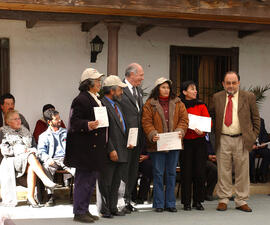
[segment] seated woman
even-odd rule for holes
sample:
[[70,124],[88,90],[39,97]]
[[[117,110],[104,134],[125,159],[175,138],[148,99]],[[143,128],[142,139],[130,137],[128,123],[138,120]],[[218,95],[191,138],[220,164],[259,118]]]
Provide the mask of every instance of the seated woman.
[[[36,123],[33,134],[34,138],[37,144],[38,142],[39,135],[46,131],[48,128],[48,123],[45,121],[44,116],[44,112],[48,110],[49,109],[54,109],[55,111],[55,107],[51,104],[46,104],[43,106],[42,113],[42,118],[39,119]],[[62,128],[66,128],[64,123],[61,119],[61,126]]]
[[16,178],[20,177],[27,173],[27,182],[28,194],[27,196],[28,200],[28,204],[35,208],[40,207],[37,203],[34,198],[34,194],[36,181],[36,175],[40,178],[46,187],[53,189],[56,187],[56,184],[49,179],[44,172],[41,165],[37,159],[35,155],[36,152],[35,143],[30,132],[25,127],[21,125],[20,117],[18,111],[13,110],[8,112],[5,116],[5,122],[7,125],[0,128],[0,147],[2,155],[6,158],[13,158],[13,162],[15,173]]

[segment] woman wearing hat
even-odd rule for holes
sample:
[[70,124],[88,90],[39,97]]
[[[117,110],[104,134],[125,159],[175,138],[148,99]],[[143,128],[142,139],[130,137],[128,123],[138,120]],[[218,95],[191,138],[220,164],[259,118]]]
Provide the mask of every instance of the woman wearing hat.
[[[175,205],[175,194],[174,196],[176,173],[176,168],[178,160],[179,152],[178,150],[159,152],[157,152],[157,145],[156,143],[159,138],[158,134],[168,132],[179,132],[179,138],[183,138],[188,127],[188,117],[186,109],[184,105],[178,97],[172,92],[172,82],[166,78],[162,77],[155,82],[155,87],[152,91],[150,96],[143,107],[142,124],[145,133],[147,137],[147,151],[150,152],[153,168],[153,173],[154,195],[153,206],[156,212],[163,212],[164,209],[170,212],[177,212]],[[163,177],[164,171],[166,178],[166,190],[164,194]]]
[[98,172],[104,168],[107,156],[106,147],[106,128],[98,128],[99,122],[95,119],[94,108],[103,106],[98,98],[98,93],[101,87],[101,77],[104,75],[92,68],[87,68],[82,74],[79,89],[80,93],[73,101],[71,106],[67,138],[65,160],[64,165],[76,168],[75,179],[74,198],[73,205],[74,221],[90,223],[99,218],[92,215],[89,211],[89,207],[91,196],[95,187]]
[[[206,144],[205,133],[197,129],[194,130],[188,129],[186,134],[184,138],[184,151],[181,152],[180,156],[181,178],[181,201],[184,206],[184,210],[188,211],[191,210],[191,199],[192,185],[193,187],[193,204],[192,206],[198,210],[205,210],[201,203],[204,201],[204,191],[205,173],[207,157],[207,151]],[[182,101],[185,105],[187,109],[188,113],[199,116],[210,117],[206,106],[204,103],[197,99],[197,92],[195,83],[192,81],[185,81],[181,86],[181,94],[180,96]]]

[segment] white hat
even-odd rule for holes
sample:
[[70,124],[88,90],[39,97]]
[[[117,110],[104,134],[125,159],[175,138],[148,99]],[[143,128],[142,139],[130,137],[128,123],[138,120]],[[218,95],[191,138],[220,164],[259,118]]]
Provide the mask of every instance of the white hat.
[[115,75],[108,75],[110,76],[106,77],[103,83],[103,86],[118,86],[123,88],[128,86],[127,84],[123,83],[119,77]]
[[166,82],[170,82],[172,85],[172,81],[166,78],[162,77],[158,79],[155,81],[155,87]]
[[83,80],[92,79],[97,79],[101,77],[102,76],[104,76],[104,74],[99,73],[96,69],[92,68],[88,68],[84,70],[81,76],[81,82],[85,81]]

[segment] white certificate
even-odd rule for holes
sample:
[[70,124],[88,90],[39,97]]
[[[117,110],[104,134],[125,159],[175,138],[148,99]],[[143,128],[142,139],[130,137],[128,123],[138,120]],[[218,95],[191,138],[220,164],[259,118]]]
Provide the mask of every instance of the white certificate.
[[106,107],[94,107],[94,109],[95,119],[99,121],[99,123],[98,128],[105,127],[109,127],[109,123],[107,111]]
[[135,146],[133,147],[137,146],[138,130],[138,128],[130,128],[129,131],[128,139],[127,143],[127,147],[130,145]]
[[161,133],[157,135],[160,137],[158,141],[157,142],[157,151],[161,151],[176,150],[181,150],[182,148],[182,142],[180,138],[179,137],[179,132],[171,132],[167,133]]
[[267,147],[268,144],[270,144],[270,142],[265,142],[267,143],[257,145],[257,147]]
[[189,120],[189,127],[187,128],[194,130],[197,128],[199,130],[205,132],[211,132],[211,117],[207,117],[199,116],[191,114],[188,114]]

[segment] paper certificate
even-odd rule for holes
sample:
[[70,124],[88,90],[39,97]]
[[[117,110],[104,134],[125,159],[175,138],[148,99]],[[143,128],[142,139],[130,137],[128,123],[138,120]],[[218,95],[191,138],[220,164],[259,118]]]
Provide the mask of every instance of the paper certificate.
[[157,142],[157,151],[161,151],[176,150],[181,150],[182,148],[182,142],[180,138],[179,137],[179,132],[171,132],[167,133],[162,133],[157,135],[160,137],[158,141]]
[[211,132],[211,117],[206,117],[194,115],[192,114],[188,114],[189,120],[189,127],[187,128],[194,130],[196,128],[201,131],[206,132]]
[[99,121],[98,129],[99,128],[104,127],[108,127],[109,125],[109,123],[107,111],[106,107],[94,107],[94,109],[95,119]]
[[265,142],[267,143],[260,144],[256,146],[260,148],[261,147],[266,147],[269,143],[270,145],[270,142]]
[[131,145],[135,147],[136,146],[137,146],[138,130],[138,128],[130,128],[129,131],[128,139],[127,143],[127,147]]

